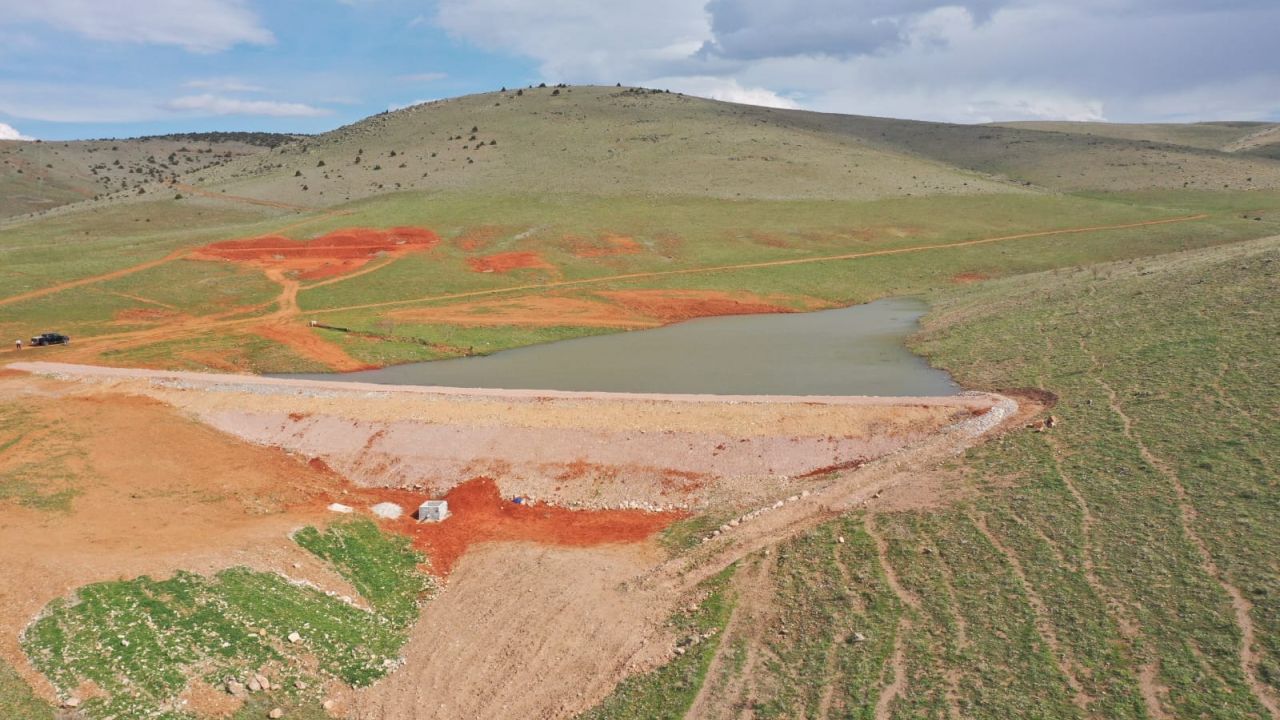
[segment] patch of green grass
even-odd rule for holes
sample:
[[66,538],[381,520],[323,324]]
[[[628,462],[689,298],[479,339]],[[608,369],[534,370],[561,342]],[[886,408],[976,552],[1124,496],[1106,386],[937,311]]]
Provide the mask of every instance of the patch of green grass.
[[29,685],[7,664],[0,662],[0,717],[25,720],[54,720],[54,709],[35,695]]
[[353,585],[378,613],[402,629],[416,621],[420,598],[431,589],[430,579],[417,569],[427,559],[411,548],[408,538],[382,533],[372,521],[359,519],[331,527],[323,532],[310,526],[295,533],[294,540],[315,555],[328,561]]
[[669,619],[669,623],[682,653],[663,666],[646,674],[631,677],[621,682],[611,695],[594,708],[578,716],[580,720],[618,720],[626,718],[674,719],[683,717],[697,696],[722,638],[724,628],[732,614],[734,602],[729,583],[736,569],[735,564],[698,586],[703,598],[694,611],[677,613]]
[[752,716],[760,718],[829,717],[872,718],[882,689],[890,681],[889,659],[892,655],[903,605],[893,593],[880,566],[875,545],[859,518],[850,516],[821,526],[776,547],[777,559],[773,574],[775,616],[762,634],[767,639],[759,650],[766,657],[755,680],[764,690],[754,702]]
[[676,521],[663,530],[659,537],[659,541],[670,553],[677,554],[695,546],[710,533],[739,514],[731,510],[724,510],[719,512],[709,512],[701,513]]
[[[299,533],[302,545],[325,559],[366,594],[372,611],[364,610],[308,586],[294,584],[278,575],[234,567],[209,578],[181,571],[165,581],[148,578],[94,584],[79,589],[73,597],[53,601],[23,635],[23,646],[34,665],[66,696],[90,682],[105,694],[85,701],[82,707],[91,718],[187,718],[174,702],[194,678],[221,688],[229,677],[243,679],[253,672],[266,672],[280,688],[271,701],[305,704],[314,700],[325,680],[336,679],[353,686],[365,686],[386,675],[396,664],[396,657],[428,586],[428,580],[415,570],[421,557],[398,538],[382,535],[370,521],[358,521],[334,526],[322,533],[310,527]],[[294,631],[303,638],[296,644],[287,639]],[[307,690],[294,688],[302,680]]]
[[[908,645],[912,683],[935,692],[913,692],[894,708],[898,717],[934,716],[951,701],[973,717],[1052,716],[1148,717],[1137,677],[1150,671],[1163,711],[1176,717],[1260,718],[1266,715],[1240,664],[1242,633],[1227,590],[1234,587],[1249,601],[1258,661],[1250,670],[1259,683],[1280,689],[1280,570],[1274,561],[1280,538],[1274,519],[1280,508],[1280,431],[1270,419],[1280,402],[1280,361],[1270,349],[1280,335],[1280,296],[1275,285],[1280,242],[1269,239],[1132,261],[1012,278],[943,294],[916,346],[970,387],[1042,387],[1059,395],[1058,426],[1049,433],[1014,432],[970,452],[966,460],[980,495],[961,509],[934,515],[896,514],[884,518],[896,572],[924,602],[932,630]],[[981,519],[999,547],[973,531]],[[1044,652],[1051,636],[1058,642],[1056,662]]]
[[[0,403],[0,501],[13,500],[26,507],[45,511],[64,512],[69,510],[72,502],[83,490],[82,484],[86,475],[84,464],[85,453],[78,445],[80,438],[74,434],[66,433],[40,417],[30,408],[18,403]],[[42,449],[38,460],[24,460],[4,452],[24,443],[29,443]]]

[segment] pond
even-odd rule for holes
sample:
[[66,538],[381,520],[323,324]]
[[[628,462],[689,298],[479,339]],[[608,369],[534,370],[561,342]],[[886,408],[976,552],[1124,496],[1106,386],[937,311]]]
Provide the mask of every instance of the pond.
[[916,330],[927,304],[911,298],[891,298],[853,307],[806,313],[745,315],[697,319],[659,328],[578,338],[477,356],[411,364],[343,374],[291,374],[278,377],[355,381],[388,384],[517,389],[737,395],[846,395],[925,396],[952,395],[962,391],[945,372],[933,368],[906,348],[905,339]]

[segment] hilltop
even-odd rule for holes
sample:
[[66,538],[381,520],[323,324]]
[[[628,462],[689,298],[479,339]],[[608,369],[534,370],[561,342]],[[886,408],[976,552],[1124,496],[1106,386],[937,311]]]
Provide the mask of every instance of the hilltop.
[[287,205],[326,207],[396,191],[535,192],[698,197],[770,200],[810,199],[859,200],[965,194],[1098,191],[1113,192],[1155,189],[1245,190],[1280,188],[1280,126],[1252,123],[1173,125],[1042,123],[963,125],[763,108],[638,88],[560,86],[513,89],[429,102],[380,114],[318,136],[226,136],[8,145],[1,153],[0,181],[12,188],[2,214],[11,215],[91,198],[120,200],[168,190],[173,183],[202,192],[244,196]]

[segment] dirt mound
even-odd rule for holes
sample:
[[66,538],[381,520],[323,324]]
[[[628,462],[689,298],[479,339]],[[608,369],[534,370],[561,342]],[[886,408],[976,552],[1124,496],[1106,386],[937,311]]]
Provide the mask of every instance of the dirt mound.
[[795,312],[794,308],[777,304],[749,293],[735,293],[707,290],[630,290],[599,293],[632,312],[655,319],[663,323],[672,323],[695,318],[713,316]]
[[[544,504],[530,505],[502,497],[497,484],[490,478],[476,478],[453,488],[444,498],[449,504],[450,517],[441,523],[419,523],[410,512],[400,519],[382,522],[386,526],[412,538],[415,546],[427,553],[434,573],[443,577],[449,574],[460,557],[474,544],[495,541],[525,541],[548,545],[582,547],[643,541],[687,514],[678,512],[648,512],[633,510],[573,510]],[[378,488],[370,489],[352,489],[344,496],[323,499],[324,505],[333,501],[351,503],[351,493],[373,502],[393,502],[407,509],[415,509],[431,496],[404,490]]]
[[412,227],[397,227],[386,230],[347,228],[303,241],[272,235],[213,243],[197,251],[197,256],[249,263],[257,266],[296,271],[300,279],[316,279],[340,275],[355,270],[377,257],[429,250],[439,244],[439,238],[433,231]]
[[522,252],[509,252],[471,258],[467,261],[472,270],[476,272],[494,272],[503,273],[519,269],[541,269],[554,271],[556,268],[536,253],[524,251]]

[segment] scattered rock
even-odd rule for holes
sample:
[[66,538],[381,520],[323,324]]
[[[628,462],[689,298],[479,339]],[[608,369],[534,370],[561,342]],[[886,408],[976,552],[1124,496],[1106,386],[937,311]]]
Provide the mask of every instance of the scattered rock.
[[240,697],[246,694],[246,688],[244,684],[235,679],[227,680],[226,687],[227,693],[236,697]]
[[332,700],[326,700],[321,705],[322,709],[328,711],[332,710],[335,706],[335,702]]
[[259,685],[263,691],[268,691],[271,689],[272,685],[268,678],[265,676],[260,674],[253,677]]
[[863,642],[867,639],[865,635],[859,632],[855,632],[850,638],[850,642],[857,643]]
[[840,545],[845,543],[845,537],[843,536],[838,536],[837,541]]
[[300,634],[295,631],[290,633],[287,637],[288,641],[295,644],[301,642],[302,638]]
[[354,508],[347,505],[335,502],[329,505],[327,509],[333,512],[348,514],[354,512]]
[[262,690],[262,686],[255,677],[251,677],[247,683],[247,687],[248,691],[253,692],[258,692]]
[[268,713],[267,717],[273,720],[277,720],[284,717],[284,713],[283,709],[279,708],[274,708]]
[[307,689],[307,683],[301,680],[296,680],[294,684],[296,689],[301,690]]
[[71,697],[62,703],[63,707],[70,708],[77,708],[80,704],[80,700],[75,697]]

